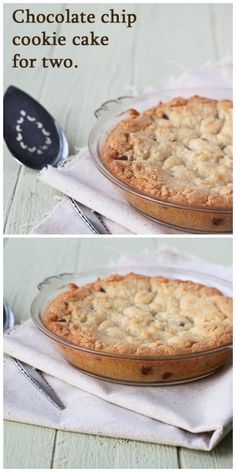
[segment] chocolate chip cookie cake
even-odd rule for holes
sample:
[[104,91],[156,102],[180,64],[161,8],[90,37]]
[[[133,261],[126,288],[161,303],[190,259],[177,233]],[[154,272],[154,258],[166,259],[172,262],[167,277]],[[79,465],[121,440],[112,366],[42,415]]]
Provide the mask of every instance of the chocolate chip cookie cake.
[[131,111],[131,116],[118,124],[109,134],[103,148],[102,157],[106,166],[113,175],[130,187],[145,195],[176,204],[210,208],[232,208],[232,100],[217,100],[196,96],[187,99],[178,97],[147,110],[140,114],[135,110]]
[[54,336],[59,348],[70,362],[86,372],[114,380],[130,382],[173,382],[206,375],[213,371],[228,361],[231,355],[227,347],[232,342],[232,323],[231,319],[232,301],[230,297],[225,296],[217,289],[189,281],[184,281],[157,276],[153,277],[130,273],[124,276],[114,275],[80,287],[73,285],[50,303],[43,315],[43,323]]

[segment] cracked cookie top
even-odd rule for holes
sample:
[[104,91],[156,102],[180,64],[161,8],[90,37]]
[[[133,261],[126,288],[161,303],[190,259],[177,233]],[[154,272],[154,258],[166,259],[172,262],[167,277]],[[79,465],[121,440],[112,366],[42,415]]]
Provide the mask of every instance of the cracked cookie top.
[[160,104],[140,114],[135,110],[131,110],[131,116],[118,124],[111,132],[107,138],[102,153],[103,161],[113,175],[131,187],[145,194],[171,202],[186,205],[202,206],[220,208],[232,208],[232,100],[216,100],[195,96],[188,99],[180,98],[175,98],[169,102]]
[[118,275],[113,275],[81,287],[74,286],[69,290],[59,295],[56,299],[52,301],[43,315],[43,321],[50,331],[63,338],[81,347],[114,353],[144,355],[171,355],[198,352],[226,344],[232,342],[232,323],[231,319],[232,305],[232,299],[223,295],[219,290],[196,283],[174,279],[169,279],[157,276],[153,277],[130,273],[124,276]]

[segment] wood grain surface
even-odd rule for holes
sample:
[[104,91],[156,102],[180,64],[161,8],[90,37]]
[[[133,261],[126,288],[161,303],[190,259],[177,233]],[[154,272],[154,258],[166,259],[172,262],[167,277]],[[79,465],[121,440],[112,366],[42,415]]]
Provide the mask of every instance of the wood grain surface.
[[[211,452],[192,451],[187,449],[119,439],[114,439],[76,433],[72,433],[12,422],[5,422],[4,434],[5,438],[4,455],[4,467],[15,469],[42,469],[119,468],[130,469],[134,468],[169,469],[181,468],[186,469],[218,468],[223,469],[232,468],[232,439],[230,434]],[[12,307],[18,323],[29,318],[32,299],[37,294],[37,284],[46,277],[63,272],[81,271],[101,267],[112,261],[115,269],[116,262],[121,254],[136,254],[148,249],[155,250],[163,242],[214,262],[230,264],[232,259],[232,238],[206,238],[202,239],[197,238],[175,238],[158,240],[157,238],[127,239],[111,238],[108,244],[106,238],[6,238],[4,252],[4,296]]]
[[[96,25],[95,29],[98,34],[106,34],[110,36],[111,45],[107,47],[84,47],[77,48],[56,46],[53,50],[50,46],[36,47],[12,48],[11,39],[14,34],[37,35],[44,29],[46,25],[34,24],[20,25],[12,23],[11,16],[16,4],[5,4],[5,49],[4,60],[5,72],[4,77],[5,87],[12,84],[25,90],[41,102],[52,114],[64,129],[69,141],[71,154],[76,149],[87,145],[89,132],[95,121],[94,110],[107,100],[130,93],[131,88],[137,92],[149,85],[157,86],[168,76],[178,76],[185,68],[196,67],[208,61],[214,61],[231,54],[232,48],[232,4],[183,4],[123,4],[117,5],[98,4],[92,7],[98,15],[110,8],[123,8],[137,15],[138,21],[132,29],[119,25]],[[4,231],[8,234],[18,233],[23,234],[28,233],[55,205],[60,194],[37,180],[37,172],[19,166],[5,147],[4,154]],[[11,69],[12,56],[18,51],[24,57],[70,57],[78,62],[78,69]],[[58,12],[68,8],[74,11],[91,11],[90,4],[42,4],[28,5],[34,13],[41,12]],[[61,34],[66,34],[69,38],[73,35],[86,33],[95,25],[57,24],[45,28],[50,32],[56,31]]]

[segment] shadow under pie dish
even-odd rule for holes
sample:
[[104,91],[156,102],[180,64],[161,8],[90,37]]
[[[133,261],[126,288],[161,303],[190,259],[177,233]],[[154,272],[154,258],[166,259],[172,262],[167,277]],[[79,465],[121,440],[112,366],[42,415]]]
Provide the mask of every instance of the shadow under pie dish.
[[[198,279],[197,273],[171,269],[161,269],[158,273],[166,273],[164,277],[156,274],[158,270],[146,276],[143,270],[138,273],[127,273],[127,270],[119,270],[119,274],[108,275],[110,271],[99,271],[102,278],[97,278],[90,273],[64,275],[47,279],[40,285],[40,292],[32,304],[32,317],[37,326],[56,343],[57,347],[67,360],[82,371],[106,380],[135,385],[156,385],[180,383],[205,377],[231,361],[232,324],[231,317],[231,297],[222,293],[218,288],[206,286],[194,280]],[[212,284],[211,277],[207,276],[208,283]],[[179,273],[181,279],[172,278]],[[205,279],[202,273],[200,279]],[[218,283],[219,279],[213,278]]]
[[211,233],[232,232],[232,103],[230,91],[224,89],[204,90],[198,89],[199,96],[192,90],[181,90],[161,92],[124,101],[125,105],[117,102],[115,107],[113,101],[101,107],[99,114],[100,119],[90,135],[89,148],[97,166],[104,175],[122,190],[129,202],[148,217],[166,225],[191,232]]

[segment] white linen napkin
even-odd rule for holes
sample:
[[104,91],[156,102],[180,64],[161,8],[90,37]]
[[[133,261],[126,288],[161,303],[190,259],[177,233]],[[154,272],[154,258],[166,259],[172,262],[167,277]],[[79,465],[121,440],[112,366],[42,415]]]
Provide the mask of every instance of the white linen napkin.
[[[105,218],[104,222],[113,234],[131,233],[140,234],[175,234],[180,232],[152,221],[138,213],[125,199],[119,190],[104,177],[97,169],[89,155],[88,149],[71,158],[65,167],[57,169],[49,166],[41,171],[40,180],[98,212]],[[217,63],[208,63],[198,68],[183,71],[179,77],[168,77],[162,83],[163,89],[173,88],[209,87],[232,88],[232,64],[230,60],[224,59]],[[68,200],[63,200],[47,217],[32,230],[33,233],[56,234],[83,234],[91,232],[87,226],[81,221]],[[142,93],[148,93],[157,89],[149,86]],[[139,90],[132,88],[132,92],[137,94]]]
[[[67,409],[58,411],[22,376],[11,359],[7,357],[4,364],[4,415],[6,419],[65,430],[152,442],[187,447],[193,449],[212,450],[231,428],[232,418],[232,375],[231,368],[226,368],[208,378],[182,385],[157,387],[144,387],[124,386],[96,379],[80,372],[64,360],[51,341],[38,330],[30,320],[15,328],[10,334],[4,336],[4,349],[5,353],[42,370],[47,380],[57,393]],[[153,265],[159,265],[164,263],[178,267],[199,268],[209,273],[230,279],[231,269],[223,266],[211,264],[198,258],[165,247],[158,253],[148,253],[139,256],[135,262],[132,258],[123,258],[116,265],[138,264],[148,266],[151,259]]]
[[[51,213],[42,220],[35,228],[31,233],[34,234],[71,234],[78,235],[86,234],[90,233],[90,230],[76,212],[74,208],[68,199],[63,198],[54,208]],[[101,220],[106,226],[111,234],[134,234],[126,228],[105,217],[100,216]]]

